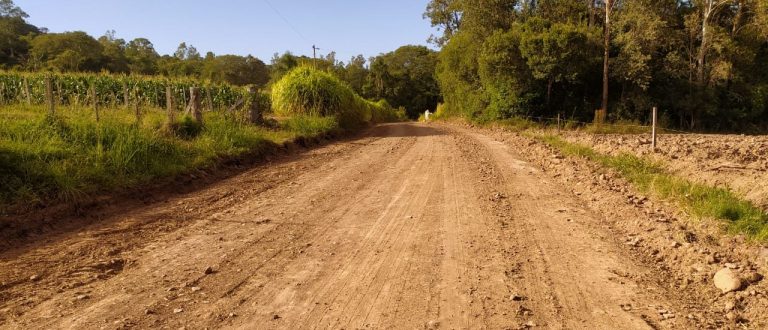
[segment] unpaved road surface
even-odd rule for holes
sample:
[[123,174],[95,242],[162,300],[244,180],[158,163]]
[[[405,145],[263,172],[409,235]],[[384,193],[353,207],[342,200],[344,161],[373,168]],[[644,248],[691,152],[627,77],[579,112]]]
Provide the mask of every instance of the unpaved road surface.
[[571,329],[690,329],[712,323],[685,314],[708,315],[700,297],[664,288],[666,273],[633,257],[629,247],[613,238],[602,211],[590,208],[579,196],[565,192],[561,183],[520,158],[514,148],[480,132],[461,128],[406,123],[377,126],[359,139],[327,145],[259,167],[199,190],[129,207],[115,206],[87,216],[98,220],[82,228],[33,236],[0,253],[0,329],[240,328],[245,329],[478,328],[501,329],[540,328]]

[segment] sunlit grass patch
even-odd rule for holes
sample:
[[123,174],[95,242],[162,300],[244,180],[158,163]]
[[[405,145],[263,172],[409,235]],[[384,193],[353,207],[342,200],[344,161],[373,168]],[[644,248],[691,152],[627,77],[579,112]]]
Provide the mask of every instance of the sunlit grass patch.
[[763,242],[768,241],[768,215],[753,204],[727,189],[696,183],[673,175],[667,172],[661,164],[629,154],[622,154],[614,156],[602,154],[587,146],[569,142],[552,135],[533,135],[533,137],[553,147],[565,155],[585,158],[617,171],[641,191],[648,194],[653,194],[662,199],[676,202],[695,216],[702,218],[712,218],[724,221],[729,232],[735,234],[743,234],[752,239]]

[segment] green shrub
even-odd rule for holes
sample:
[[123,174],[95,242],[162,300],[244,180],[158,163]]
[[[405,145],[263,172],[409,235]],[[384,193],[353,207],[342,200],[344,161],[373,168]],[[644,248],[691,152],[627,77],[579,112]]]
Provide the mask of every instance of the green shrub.
[[279,116],[335,117],[339,126],[346,129],[358,128],[372,122],[379,122],[395,120],[399,119],[399,114],[388,105],[385,101],[373,102],[366,100],[358,95],[346,84],[332,74],[309,67],[303,66],[292,70],[273,86],[271,98],[273,110]]
[[339,129],[339,124],[336,118],[332,116],[323,117],[299,115],[300,116],[295,116],[283,121],[281,125],[282,128],[297,135],[311,137],[322,135],[322,134],[335,131]]
[[284,116],[303,115],[318,116],[335,116],[350,111],[354,111],[357,107],[355,94],[349,86],[331,74],[304,66],[292,70],[287,74],[272,87],[272,102],[275,113]]

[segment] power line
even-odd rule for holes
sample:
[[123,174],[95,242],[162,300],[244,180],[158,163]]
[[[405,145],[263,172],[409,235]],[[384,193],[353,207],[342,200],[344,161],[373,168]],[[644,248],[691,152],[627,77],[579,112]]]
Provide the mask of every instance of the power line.
[[287,24],[299,37],[300,37],[305,41],[309,43],[312,43],[292,24],[291,24],[289,20],[283,15],[267,0],[262,0]]

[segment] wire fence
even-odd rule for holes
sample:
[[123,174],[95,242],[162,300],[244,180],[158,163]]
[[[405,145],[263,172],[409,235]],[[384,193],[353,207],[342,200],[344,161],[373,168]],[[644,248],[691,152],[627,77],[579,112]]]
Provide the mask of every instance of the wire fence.
[[[563,127],[569,123],[586,126],[590,125],[612,127],[621,127],[644,128],[649,130],[649,132],[654,129],[652,125],[629,124],[613,123],[601,123],[587,122],[570,119],[551,117],[518,115],[517,117],[527,119],[536,122],[546,122],[554,125],[563,126]],[[661,127],[655,127],[662,132],[669,132],[683,134],[696,134],[695,132],[685,131]]]

